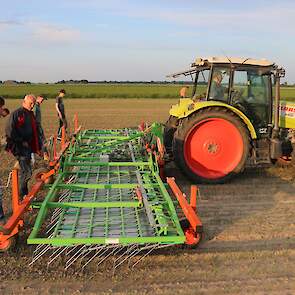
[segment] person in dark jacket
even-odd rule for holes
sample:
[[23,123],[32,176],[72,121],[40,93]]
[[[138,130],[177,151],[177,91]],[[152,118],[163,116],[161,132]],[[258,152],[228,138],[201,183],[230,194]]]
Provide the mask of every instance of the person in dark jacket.
[[[5,117],[9,114],[9,110],[6,108],[4,108],[5,103],[5,99],[2,97],[0,97],[0,119],[1,117]],[[3,203],[2,205],[3,199],[3,193],[1,185],[1,182],[0,184],[0,224],[3,220],[4,222],[5,217],[3,207]]]
[[67,130],[67,122],[65,113],[65,109],[63,101],[63,97],[65,96],[66,92],[63,88],[59,92],[58,96],[56,98],[56,109],[59,120],[58,138],[60,140],[61,138],[61,134],[63,125]]
[[39,140],[36,121],[33,111],[36,100],[35,96],[31,94],[25,96],[22,106],[16,110],[11,114],[6,126],[6,139],[7,141],[6,150],[12,153],[19,162],[20,170],[20,194],[21,198],[28,194],[28,182],[32,174],[31,157],[31,153],[40,153],[39,146]]
[[34,112],[36,120],[37,128],[39,139],[39,147],[43,154],[44,160],[48,160],[48,151],[45,144],[46,144],[46,140],[43,128],[42,127],[41,105],[42,104],[44,100],[46,100],[48,99],[40,95],[36,97],[36,103],[34,108]]

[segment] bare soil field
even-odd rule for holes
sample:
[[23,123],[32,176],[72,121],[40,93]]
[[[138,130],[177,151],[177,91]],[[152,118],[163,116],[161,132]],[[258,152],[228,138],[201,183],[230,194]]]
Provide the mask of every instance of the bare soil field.
[[[0,254],[0,294],[180,294],[270,294],[274,295],[295,294],[295,168],[264,167],[264,168],[250,168],[229,183],[222,185],[200,185],[201,196],[198,200],[198,211],[204,225],[205,235],[198,249],[184,249],[180,247],[171,247],[157,251],[147,257],[133,269],[129,269],[127,265],[121,268],[113,275],[111,266],[112,258],[96,269],[95,264],[83,271],[73,269],[65,272],[61,261],[53,267],[47,268],[48,257],[29,267],[34,247],[26,245],[25,240],[29,233],[34,219],[34,212],[26,215],[26,229],[21,233],[17,250],[12,254]],[[142,100],[128,99],[104,100],[76,100],[65,100],[67,113],[69,120],[77,111],[83,128],[114,128],[136,126],[143,120],[149,122],[157,121],[164,122],[168,117],[169,106],[176,101],[148,99]],[[54,108],[54,101],[46,101],[43,106],[43,124],[47,136],[57,129],[57,120]],[[175,176],[178,183],[184,192],[189,193],[190,183],[172,163],[165,168],[167,176]],[[14,159],[2,151],[0,155],[1,182],[4,183],[14,163]],[[10,210],[10,191],[8,188],[5,192],[5,209]],[[22,102],[18,100],[9,100],[6,105],[12,110]],[[2,134],[5,120],[1,119],[0,128]]]

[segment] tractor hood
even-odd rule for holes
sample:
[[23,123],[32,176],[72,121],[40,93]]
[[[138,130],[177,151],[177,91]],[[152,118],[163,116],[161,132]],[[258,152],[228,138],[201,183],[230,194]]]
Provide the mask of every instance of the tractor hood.
[[284,128],[290,128],[295,129],[295,103],[282,100],[280,102],[279,121],[279,127]]

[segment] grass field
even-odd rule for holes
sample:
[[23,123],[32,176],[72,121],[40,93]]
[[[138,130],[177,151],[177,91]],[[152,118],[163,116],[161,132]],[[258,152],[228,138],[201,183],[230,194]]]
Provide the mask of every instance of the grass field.
[[[162,85],[160,84],[100,84],[66,85],[58,84],[60,85],[52,84],[34,84],[30,85],[14,85],[10,86],[4,85],[0,85],[0,96],[3,96],[7,98],[22,98],[25,94],[32,93],[37,95],[41,94],[49,98],[55,98],[59,89],[64,88],[67,92],[67,97],[70,98],[144,98],[175,98],[179,97],[179,91],[182,87],[181,85],[167,84]],[[281,87],[281,97],[286,100],[295,101],[295,87]],[[190,87],[189,94],[192,88]]]
[[0,95],[9,98],[19,98],[28,93],[41,94],[49,98],[55,98],[59,89],[64,88],[67,92],[67,97],[72,98],[173,98],[178,97],[179,89],[182,87],[178,85],[170,85],[126,84],[102,84],[66,85],[58,84],[60,85],[52,84],[34,84],[30,85],[18,85],[12,86],[0,85]]
[[[141,100],[139,99],[118,99],[114,100],[110,99],[85,99],[81,100],[75,99],[65,99],[64,102],[69,125],[75,113],[78,113],[79,119],[83,126],[83,128],[115,128],[136,126],[138,124],[143,120],[150,123],[157,121],[164,122],[168,119],[170,106],[178,101],[175,99],[156,99],[158,100],[150,99]],[[43,127],[47,136],[51,135],[58,126],[58,121],[55,108],[55,100],[47,100],[42,105],[42,115]],[[21,100],[12,99],[11,100],[7,100],[6,105],[11,111],[21,106]],[[0,120],[0,132],[4,134],[4,128],[7,118],[5,118]]]

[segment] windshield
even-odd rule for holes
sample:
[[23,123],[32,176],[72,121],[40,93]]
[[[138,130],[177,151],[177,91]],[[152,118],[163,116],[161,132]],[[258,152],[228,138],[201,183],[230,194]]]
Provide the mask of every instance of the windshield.
[[205,70],[203,70],[197,73],[196,80],[193,91],[192,95],[194,100],[205,100],[206,98],[208,81],[210,72],[209,68]]

